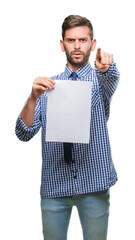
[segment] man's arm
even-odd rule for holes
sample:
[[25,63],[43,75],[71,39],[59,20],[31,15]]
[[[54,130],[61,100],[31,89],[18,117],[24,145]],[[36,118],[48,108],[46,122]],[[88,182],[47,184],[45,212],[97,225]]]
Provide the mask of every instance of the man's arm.
[[103,96],[106,95],[106,97],[108,100],[109,101],[116,89],[119,81],[120,74],[118,70],[117,69],[116,65],[113,61],[113,54],[112,54],[105,52],[101,52],[101,48],[99,48],[97,50],[95,66],[96,64],[96,73],[99,83],[100,88],[102,91]]
[[21,113],[21,118],[22,120],[27,126],[29,128],[31,127],[34,121],[35,109],[37,99],[41,96],[40,95],[49,90],[54,88],[55,81],[49,78],[43,77],[38,77],[38,79],[37,77],[33,83],[32,90],[32,91],[28,99],[27,103]]
[[112,96],[116,89],[118,85],[119,81],[120,74],[118,70],[117,69],[116,65],[113,61],[113,55],[109,53],[105,52],[101,52],[101,48],[98,48],[97,50],[95,66],[96,64],[96,74],[98,79],[100,91],[101,91],[103,101],[104,105],[105,113],[107,121],[109,117],[110,107],[110,103]]
[[40,113],[40,95],[49,90],[47,89],[53,89],[55,84],[54,80],[48,78],[42,77],[38,77],[34,82],[33,84],[31,93],[27,101],[27,102],[18,118],[16,123],[15,132],[18,138],[23,141],[28,141],[37,133],[41,126]]
[[116,65],[113,61],[113,54],[105,52],[101,52],[101,48],[99,48],[97,49],[96,60],[96,64],[95,62],[96,68],[96,73],[99,83],[100,88],[102,91],[103,96],[106,95],[106,97],[108,100],[109,101],[116,89],[119,81],[120,74],[118,70],[117,69]]

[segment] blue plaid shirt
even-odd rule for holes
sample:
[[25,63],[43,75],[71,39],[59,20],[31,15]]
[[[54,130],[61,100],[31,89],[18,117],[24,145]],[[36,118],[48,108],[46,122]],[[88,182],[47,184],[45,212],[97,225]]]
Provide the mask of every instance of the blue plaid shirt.
[[[101,73],[97,68],[93,69],[89,63],[76,71],[78,76],[77,81],[92,81],[93,85],[92,90],[91,115],[90,136],[90,140],[89,144],[83,144],[73,143],[73,160],[71,164],[67,164],[64,159],[63,143],[57,142],[45,142],[46,128],[47,93],[42,94],[36,102],[35,119],[32,127],[28,128],[21,119],[20,114],[17,120],[15,132],[19,139],[23,141],[29,141],[39,130],[42,126],[42,171],[41,194],[41,198],[59,197],[70,196],[78,194],[84,194],[92,192],[101,191],[109,188],[117,182],[117,176],[112,159],[109,139],[107,127],[107,121],[109,117],[110,103],[111,98],[118,85],[119,79],[119,73],[114,62],[106,73]],[[73,71],[66,65],[64,72],[51,78],[55,80],[71,80],[70,76]]]

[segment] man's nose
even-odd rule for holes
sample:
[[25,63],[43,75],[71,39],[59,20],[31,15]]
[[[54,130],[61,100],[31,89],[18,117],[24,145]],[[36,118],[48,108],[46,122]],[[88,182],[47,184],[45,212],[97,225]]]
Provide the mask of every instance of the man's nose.
[[75,42],[74,46],[76,50],[77,49],[80,49],[80,44],[79,40],[76,39]]

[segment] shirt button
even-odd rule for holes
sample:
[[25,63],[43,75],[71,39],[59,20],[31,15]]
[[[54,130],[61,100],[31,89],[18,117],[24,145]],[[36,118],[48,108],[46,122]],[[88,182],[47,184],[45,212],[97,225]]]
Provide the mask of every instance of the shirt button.
[[75,179],[78,177],[75,175],[74,178]]
[[75,160],[73,158],[72,163],[75,163]]

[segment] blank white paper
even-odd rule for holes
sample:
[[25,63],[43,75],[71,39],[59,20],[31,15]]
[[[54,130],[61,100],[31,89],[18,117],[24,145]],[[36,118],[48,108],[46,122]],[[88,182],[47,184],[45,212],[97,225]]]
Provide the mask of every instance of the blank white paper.
[[53,142],[63,142],[84,143],[89,143],[90,128],[91,110],[91,100],[92,84],[91,82],[83,81],[61,80],[55,80],[55,89],[48,91],[47,115],[46,130],[46,141]]

